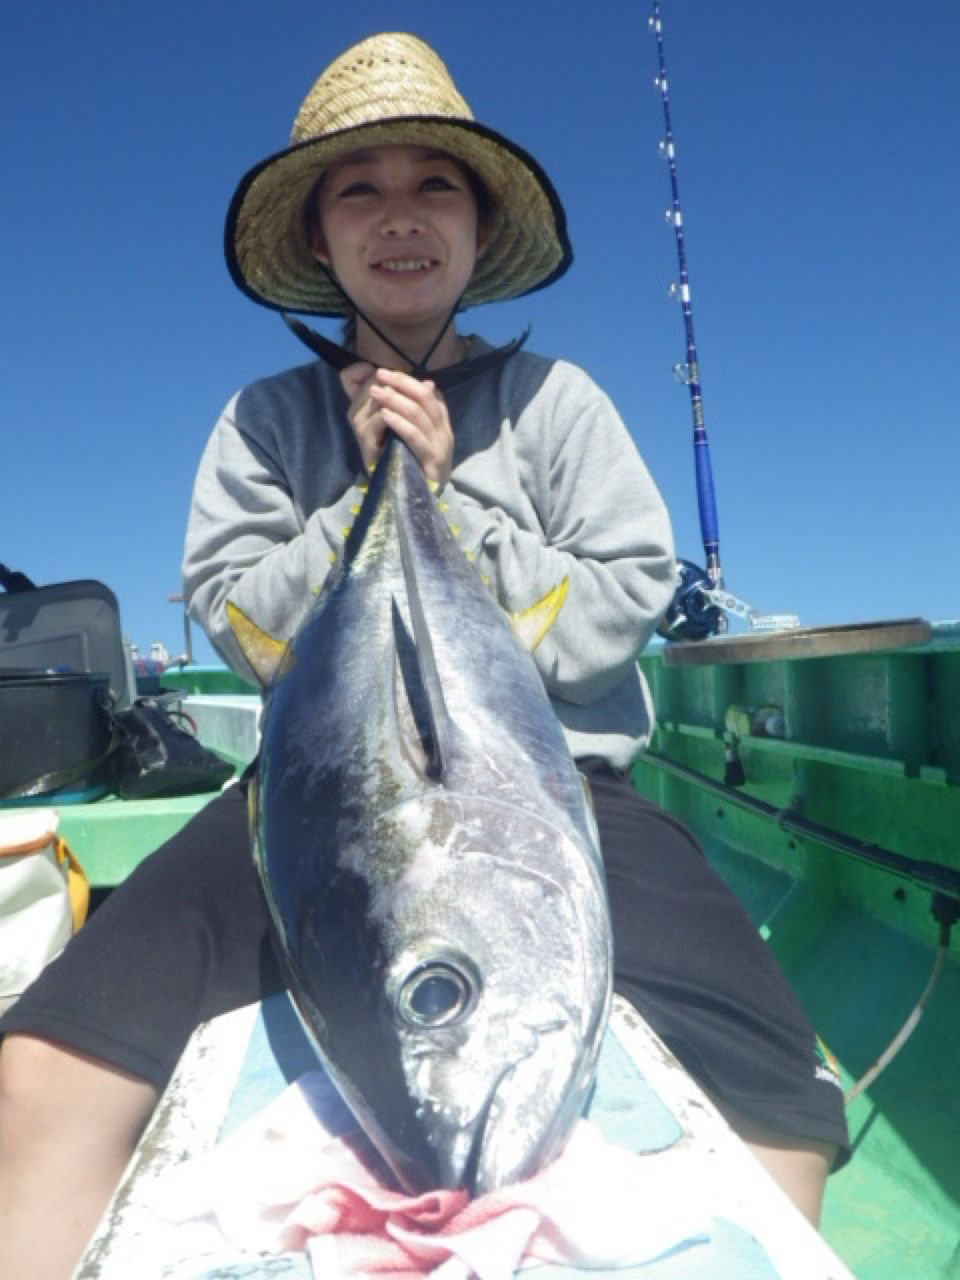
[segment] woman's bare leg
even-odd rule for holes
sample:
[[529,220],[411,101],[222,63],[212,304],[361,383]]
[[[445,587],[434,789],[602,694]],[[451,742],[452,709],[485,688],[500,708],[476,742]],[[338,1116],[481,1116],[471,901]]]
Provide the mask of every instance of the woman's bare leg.
[[838,1150],[834,1144],[815,1140],[805,1140],[769,1130],[718,1102],[721,1112],[744,1143],[800,1211],[815,1227],[819,1227],[826,1182]]
[[157,1101],[157,1092],[151,1084],[54,1042],[14,1032],[6,1037],[0,1049],[0,1241],[0,1280],[68,1280],[111,1197]]

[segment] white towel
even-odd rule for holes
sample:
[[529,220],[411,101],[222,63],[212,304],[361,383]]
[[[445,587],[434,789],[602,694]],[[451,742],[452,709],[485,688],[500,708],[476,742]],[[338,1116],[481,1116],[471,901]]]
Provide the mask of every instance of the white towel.
[[311,1071],[206,1155],[168,1172],[159,1184],[156,1206],[161,1217],[205,1242],[204,1253],[238,1257],[306,1250],[318,1280],[353,1280],[386,1275],[396,1280],[509,1280],[521,1266],[550,1262],[598,1270],[642,1264],[710,1237],[712,1218],[706,1191],[691,1180],[691,1169],[671,1151],[639,1156],[605,1140],[589,1121],[579,1121],[561,1155],[532,1179],[470,1201],[464,1192],[444,1190],[414,1196],[398,1191],[376,1152],[356,1126],[345,1130],[344,1111],[327,1076]]

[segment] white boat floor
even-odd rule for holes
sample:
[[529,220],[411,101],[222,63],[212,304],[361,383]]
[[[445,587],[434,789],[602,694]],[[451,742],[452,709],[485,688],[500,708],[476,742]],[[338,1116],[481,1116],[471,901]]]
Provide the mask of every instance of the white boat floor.
[[[606,1139],[671,1168],[670,1184],[689,1172],[690,1186],[709,1182],[712,1218],[710,1232],[644,1265],[597,1273],[625,1280],[854,1280],[850,1272],[795,1209],[726,1124],[712,1104],[633,1009],[617,997],[588,1114]],[[74,1280],[241,1280],[315,1280],[305,1254],[226,1256],[197,1250],[195,1236],[173,1232],[157,1211],[158,1185],[171,1169],[207,1152],[261,1110],[303,1073],[317,1070],[317,1060],[285,994],[208,1022],[195,1033],[113,1200],[78,1269]],[[583,1279],[585,1271],[545,1264],[534,1271],[539,1280]],[[637,1204],[636,1217],[659,1214],[656,1203]]]

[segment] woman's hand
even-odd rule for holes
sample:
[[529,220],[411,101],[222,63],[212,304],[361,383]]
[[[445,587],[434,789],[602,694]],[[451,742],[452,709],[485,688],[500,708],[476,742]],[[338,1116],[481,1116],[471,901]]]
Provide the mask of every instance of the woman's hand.
[[386,443],[388,429],[394,431],[410,448],[428,479],[442,489],[449,479],[453,461],[453,432],[444,399],[431,380],[421,381],[408,374],[388,369],[377,369],[367,362],[359,362],[341,372],[341,381],[350,400],[348,419],[357,439],[365,467],[369,471],[376,463]]

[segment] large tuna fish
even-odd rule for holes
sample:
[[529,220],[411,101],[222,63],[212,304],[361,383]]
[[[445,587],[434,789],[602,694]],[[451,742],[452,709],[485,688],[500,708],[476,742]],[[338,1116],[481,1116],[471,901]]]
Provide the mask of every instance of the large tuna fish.
[[[266,707],[258,777],[251,793],[255,856],[296,1004],[339,1091],[400,1181],[410,1190],[462,1186],[478,1194],[531,1174],[559,1150],[590,1089],[610,1002],[611,942],[602,866],[584,790],[531,658],[458,545],[412,454],[394,439],[379,464],[339,565],[293,645],[279,656]],[[521,632],[547,628],[561,602],[565,586],[517,621]],[[258,650],[249,622],[234,610],[233,626],[249,654]]]

